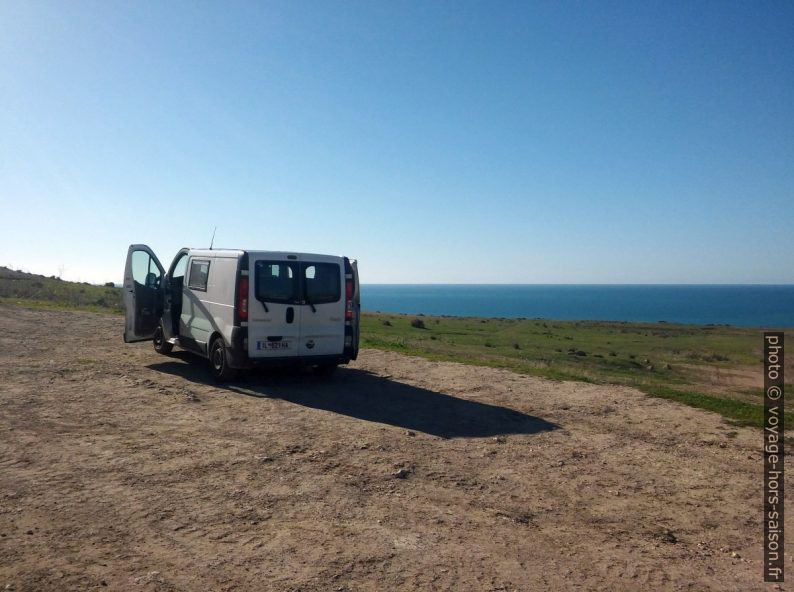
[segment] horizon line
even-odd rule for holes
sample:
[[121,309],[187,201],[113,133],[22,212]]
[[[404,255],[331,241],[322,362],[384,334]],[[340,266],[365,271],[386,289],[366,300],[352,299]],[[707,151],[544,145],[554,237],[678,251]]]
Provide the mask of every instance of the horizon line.
[[794,282],[723,282],[701,283],[675,282],[617,282],[613,283],[603,282],[599,283],[587,282],[538,282],[534,283],[524,282],[469,283],[461,282],[436,283],[414,282],[360,282],[365,286],[789,286],[794,287]]

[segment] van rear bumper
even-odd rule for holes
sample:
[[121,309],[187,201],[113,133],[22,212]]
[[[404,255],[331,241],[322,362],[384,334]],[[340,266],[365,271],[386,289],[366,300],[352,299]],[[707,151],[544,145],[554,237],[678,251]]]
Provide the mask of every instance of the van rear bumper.
[[227,349],[227,359],[230,367],[238,369],[267,366],[278,366],[301,365],[308,366],[334,364],[346,364],[350,362],[351,358],[346,350],[343,354],[331,355],[276,357],[250,358],[247,352],[247,346],[248,332],[247,327],[232,327],[231,344]]

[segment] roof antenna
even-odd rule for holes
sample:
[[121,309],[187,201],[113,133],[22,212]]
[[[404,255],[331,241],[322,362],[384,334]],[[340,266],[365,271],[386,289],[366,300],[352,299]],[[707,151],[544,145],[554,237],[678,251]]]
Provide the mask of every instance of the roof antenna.
[[212,237],[211,242],[209,249],[212,250],[214,242],[214,239],[217,228],[217,226],[215,226]]

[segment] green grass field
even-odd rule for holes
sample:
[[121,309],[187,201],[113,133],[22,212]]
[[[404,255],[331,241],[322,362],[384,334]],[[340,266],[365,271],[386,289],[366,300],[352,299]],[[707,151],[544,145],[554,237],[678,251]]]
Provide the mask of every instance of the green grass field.
[[0,302],[13,304],[18,302],[39,308],[54,309],[73,308],[103,312],[123,313],[123,307],[120,288],[69,282],[52,277],[30,274],[0,266]]
[[[419,317],[389,314],[364,314],[362,322],[362,346],[390,350],[437,360],[505,368],[518,372],[558,380],[574,380],[604,384],[616,384],[634,387],[650,395],[678,401],[691,406],[718,412],[735,424],[760,426],[763,418],[762,389],[742,384],[761,376],[762,335],[760,330],[720,326],[677,325],[665,323],[583,322],[519,319],[490,319],[443,317]],[[786,420],[794,419],[794,405],[787,405]]]
[[[361,347],[389,350],[436,360],[504,368],[517,372],[557,380],[570,380],[631,386],[648,394],[719,413],[734,424],[761,426],[763,417],[763,392],[760,386],[762,335],[760,330],[721,326],[678,325],[665,323],[581,322],[528,319],[491,319],[448,317],[434,317],[365,313],[362,318]],[[118,314],[123,312],[121,290],[115,287],[96,286],[33,275],[0,267],[0,303],[47,309],[75,309]],[[786,404],[786,424],[794,428],[794,403]],[[794,376],[794,369],[790,363],[787,367],[788,376]],[[794,385],[788,384],[786,389],[790,394]]]

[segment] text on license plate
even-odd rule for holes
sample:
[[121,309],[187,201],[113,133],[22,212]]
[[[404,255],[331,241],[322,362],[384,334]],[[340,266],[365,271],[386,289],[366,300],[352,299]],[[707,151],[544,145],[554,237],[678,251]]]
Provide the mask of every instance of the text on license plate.
[[257,341],[257,350],[282,350],[289,349],[289,341]]

